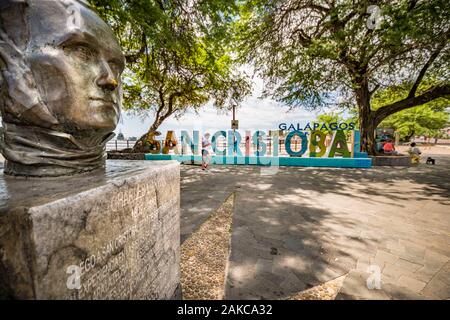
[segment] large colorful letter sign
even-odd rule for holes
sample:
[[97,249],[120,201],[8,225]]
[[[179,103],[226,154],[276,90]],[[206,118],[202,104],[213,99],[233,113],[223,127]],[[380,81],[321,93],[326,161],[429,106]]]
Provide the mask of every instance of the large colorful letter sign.
[[[326,133],[318,130],[315,130],[311,132],[310,137],[310,142],[309,147],[310,157],[322,157],[326,152],[325,139],[326,141]],[[319,148],[319,150],[317,153],[317,148]]]
[[212,136],[211,147],[213,152],[217,155],[226,155],[226,149],[220,150],[218,150],[217,145],[218,139],[221,135],[222,136],[225,138],[226,138],[226,132],[224,131],[218,131]]
[[345,134],[343,130],[338,130],[334,132],[332,142],[328,155],[329,159],[334,157],[336,153],[340,154],[342,157],[346,158],[350,158],[351,154],[347,146],[347,142]]
[[[284,147],[287,154],[291,157],[301,157],[308,152],[309,158],[317,158],[324,157],[331,158],[335,157],[352,158],[367,158],[367,154],[359,151],[359,131],[341,130],[336,126],[331,139],[331,144],[326,147],[327,134],[321,129],[307,131],[297,130],[293,130],[288,133],[284,140]],[[254,157],[250,152],[252,149],[255,157],[260,157],[268,156],[273,157],[278,157],[283,145],[280,137],[284,132],[276,130],[271,130],[267,133],[264,131],[256,131],[252,134],[249,130],[245,131],[245,139],[243,139],[239,131],[217,131],[212,136],[212,153],[225,159],[227,157],[236,157],[240,158],[244,157],[241,144],[245,146],[245,157],[250,158]],[[174,131],[168,131],[165,139],[157,140],[155,137],[161,134],[157,131],[149,133],[146,143],[150,144],[150,154],[169,154],[171,153],[185,155],[199,155],[201,148],[200,131],[194,130],[192,138],[186,131],[181,130],[181,151],[179,148],[178,140]],[[301,140],[300,148],[297,152],[292,145],[297,135]],[[220,139],[225,145],[219,149],[218,142]],[[352,133],[352,139],[348,143],[347,136]],[[314,124],[314,128],[320,127]],[[329,126],[335,128],[332,123]]]
[[192,153],[192,154],[196,155],[200,154],[200,146],[199,131],[195,130],[193,132],[193,136],[192,140],[188,133],[186,130],[182,130],[181,133],[181,140],[182,150],[187,145],[188,145]]
[[173,149],[175,154],[179,154],[178,142],[175,135],[174,131],[167,131],[167,133],[166,138],[164,142],[164,146],[162,152],[164,154],[169,154],[169,151]]
[[150,145],[149,152],[152,154],[159,154],[161,151],[161,142],[155,139],[154,137],[157,136],[161,135],[161,133],[157,131],[153,131],[153,132],[148,133],[146,142]]
[[[287,135],[285,145],[286,151],[289,155],[294,156],[300,157],[301,156],[306,152],[308,140],[306,135],[304,132],[297,130],[293,130],[295,131],[292,131]],[[298,135],[301,139],[301,148],[300,150],[296,152],[292,150],[291,146],[291,142],[292,138],[296,135]]]
[[261,131],[256,131],[253,136],[253,144],[257,146],[256,147],[255,156],[264,156],[266,153],[266,144],[264,141],[265,136],[266,136],[265,132]]
[[[211,138],[212,151],[211,160],[213,164],[238,164],[268,166],[295,166],[346,167],[367,168],[371,167],[371,160],[365,152],[361,152],[359,141],[360,137],[358,129],[353,131],[354,127],[346,124],[331,123],[328,127],[314,123],[313,127],[308,125],[303,129],[293,129],[285,134],[283,130],[255,131],[246,130],[244,135],[237,131],[216,131]],[[157,132],[149,133],[148,139],[151,149],[145,157],[149,160],[177,160],[182,162],[187,161],[201,161],[200,155],[202,136],[199,131],[194,130],[191,137],[184,129],[180,134],[181,152],[178,148],[178,141],[173,131],[168,131],[165,139],[158,140],[154,137],[161,134]],[[328,145],[329,136],[322,130],[330,129],[334,132]],[[294,148],[293,143],[301,139],[300,148]],[[352,138],[349,142],[346,137],[352,134]],[[285,153],[282,151],[284,145]]]

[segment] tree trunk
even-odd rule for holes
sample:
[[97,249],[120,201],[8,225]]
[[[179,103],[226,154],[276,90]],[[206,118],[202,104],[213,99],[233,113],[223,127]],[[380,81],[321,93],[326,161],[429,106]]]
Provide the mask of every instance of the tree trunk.
[[148,147],[146,143],[147,142],[149,138],[149,134],[157,130],[157,128],[161,125],[162,121],[161,119],[155,119],[154,123],[151,126],[148,131],[139,138],[136,142],[131,151],[133,153],[145,153],[149,151]]
[[357,82],[358,86],[355,92],[359,114],[359,121],[361,144],[361,151],[365,151],[370,155],[376,155],[376,146],[375,137],[374,133],[376,126],[374,119],[373,113],[370,108],[370,93],[369,93],[367,80],[364,78]]
[[370,155],[376,155],[376,148],[375,133],[375,126],[371,112],[364,109],[360,108],[359,115],[360,130],[361,144],[361,151],[365,151]]
[[414,136],[415,132],[413,129],[410,133],[411,134],[408,134],[405,138],[405,140],[409,142],[413,136]]

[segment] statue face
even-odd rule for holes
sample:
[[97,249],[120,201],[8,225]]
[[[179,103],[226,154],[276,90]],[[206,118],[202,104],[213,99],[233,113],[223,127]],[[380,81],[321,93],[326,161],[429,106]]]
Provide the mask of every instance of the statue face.
[[94,129],[101,132],[109,132],[115,129],[120,115],[121,100],[120,95],[120,76],[124,67],[124,58],[119,45],[109,26],[98,17],[93,11],[79,3],[71,0],[53,1],[39,1],[30,1],[31,18],[30,23],[30,41],[26,56],[42,99],[52,114],[56,117],[64,131],[72,133]]

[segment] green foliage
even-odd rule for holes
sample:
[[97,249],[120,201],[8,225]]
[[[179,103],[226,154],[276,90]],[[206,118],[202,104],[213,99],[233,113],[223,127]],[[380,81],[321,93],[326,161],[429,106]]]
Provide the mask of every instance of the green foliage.
[[[329,128],[331,123],[345,123],[349,124],[353,122],[354,123],[356,123],[355,119],[351,117],[345,119],[341,112],[329,112],[331,113],[326,113],[318,115],[315,121],[316,123],[325,124],[326,124],[327,128]],[[327,129],[328,130],[322,129],[324,130],[319,130],[327,134],[333,134],[334,132],[333,130]],[[351,131],[345,131],[348,136],[351,134]]]
[[441,130],[449,125],[449,112],[444,109],[431,107],[424,105],[401,111],[388,117],[381,123],[380,127],[392,128],[399,132],[401,140],[409,140],[410,137],[414,135],[423,135],[429,137],[441,137]]
[[[433,137],[439,136],[442,129],[449,125],[449,113],[450,99],[446,98],[440,98],[419,106],[404,110],[389,116],[378,127],[392,128],[399,132],[401,140],[407,140],[414,135],[423,135]],[[408,94],[410,84],[406,83],[395,86],[379,91],[374,95],[372,105],[373,109],[376,110],[387,104],[400,100]],[[433,85],[429,81],[424,83],[423,87]],[[419,87],[419,90],[423,89]]]
[[[400,83],[413,82],[426,62],[434,52],[438,51],[438,55],[426,72],[425,79],[432,77],[440,84],[449,84],[449,66],[450,48],[448,44],[450,20],[450,5],[448,0],[419,1],[397,0],[374,1],[381,10],[382,19],[378,28],[370,29],[366,26],[370,14],[367,10],[372,1],[358,0],[325,1],[293,0],[246,0],[241,7],[241,18],[235,25],[242,50],[242,59],[253,62],[267,81],[269,86],[266,93],[291,106],[300,106],[312,109],[333,104],[353,107],[355,103],[355,92],[367,83],[370,91],[377,88],[386,88]],[[344,98],[337,102],[335,92]],[[423,92],[431,87],[424,87]]]
[[[386,117],[400,111],[427,103],[441,97],[450,96],[450,44],[450,2],[446,0],[380,0],[376,1],[358,0],[341,0],[337,1],[319,0],[242,0],[241,19],[236,22],[237,39],[241,47],[241,59],[252,62],[268,84],[265,94],[294,107],[314,109],[335,104],[352,110],[356,106],[361,134],[361,145],[363,150],[375,155],[374,128]],[[377,90],[400,85],[409,84],[408,93],[400,100],[381,106],[375,111],[371,106],[373,95]],[[381,12],[378,16],[370,5],[376,5]],[[425,86],[426,82],[434,85]]]
[[[327,113],[318,115],[316,120],[315,122],[317,123],[326,124],[328,129],[329,128],[331,123],[339,123],[343,121],[343,118],[341,114],[336,112],[330,112],[332,113]],[[325,130],[319,130],[327,134],[331,134],[334,132],[333,131],[329,129],[327,130],[323,129]]]
[[190,108],[197,110],[208,101],[213,100],[216,107],[225,108],[238,103],[249,93],[250,87],[248,79],[237,70],[238,66],[229,46],[230,26],[237,9],[235,2],[222,0],[204,1],[158,0],[89,0],[99,13],[113,28],[125,53],[127,64],[123,84],[125,109],[145,115],[149,112],[155,114],[155,121],[150,129],[155,130],[163,120],[172,115],[180,116]]
[[[409,92],[409,88],[412,86],[411,82],[405,82],[397,85],[393,85],[387,88],[385,88],[374,93],[371,100],[371,108],[376,111],[384,106],[406,98]],[[431,108],[438,111],[443,110],[450,105],[450,97],[439,97],[432,101],[421,105],[423,106]],[[427,79],[426,81],[422,81],[421,85],[418,88],[418,92],[424,92],[427,88],[431,87],[436,86],[438,82],[434,79]]]

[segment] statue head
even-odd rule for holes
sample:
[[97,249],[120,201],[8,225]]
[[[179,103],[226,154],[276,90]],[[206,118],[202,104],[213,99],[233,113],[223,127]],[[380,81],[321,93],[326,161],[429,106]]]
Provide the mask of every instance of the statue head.
[[2,114],[4,133],[2,152],[6,158],[5,173],[17,175],[46,176],[57,176],[93,170],[105,165],[105,144],[112,135],[120,117],[121,97],[120,76],[124,68],[124,58],[117,40],[108,25],[82,0],[0,0],[0,109]]

